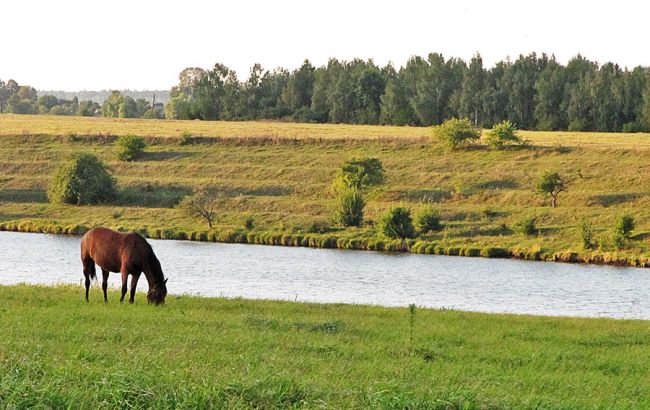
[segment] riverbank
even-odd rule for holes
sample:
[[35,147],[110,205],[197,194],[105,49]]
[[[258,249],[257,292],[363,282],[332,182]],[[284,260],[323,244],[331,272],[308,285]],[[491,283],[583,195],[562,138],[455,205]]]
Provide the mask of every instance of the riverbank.
[[[401,251],[432,254],[520,258],[534,260],[598,263],[628,266],[649,266],[650,257],[650,183],[647,156],[650,151],[650,134],[630,134],[521,132],[531,145],[521,148],[493,152],[481,144],[464,151],[450,152],[429,136],[432,130],[423,128],[269,123],[259,122],[226,123],[222,122],[92,119],[0,115],[0,229],[13,231],[80,234],[93,226],[106,226],[121,230],[136,231],[153,238],[350,249]],[[107,206],[69,206],[48,204],[46,190],[56,167],[77,152],[92,152],[108,164],[118,181],[118,200]],[[361,228],[339,228],[331,222],[333,199],[331,183],[341,162],[359,155],[380,158],[386,171],[386,183],[366,195],[365,225]],[[390,206],[403,205],[415,211],[425,202],[440,208],[444,230],[406,241],[385,239],[377,226],[382,215]],[[200,220],[190,218],[175,207],[182,198],[203,185],[215,189],[221,197],[213,230]],[[144,135],[149,145],[143,158],[133,163],[116,160],[115,135],[128,132]],[[568,191],[559,195],[559,207],[554,209],[536,191],[537,177],[546,170],[558,171],[568,182]],[[630,239],[617,244],[613,231],[619,217],[630,213],[637,223]],[[591,246],[583,245],[582,226],[591,226]],[[517,227],[532,218],[534,226],[529,234],[522,233]],[[191,135],[183,146],[181,135]]]
[[[644,408],[650,406],[650,391],[645,382],[649,364],[637,358],[650,354],[647,322],[483,314],[416,308],[412,323],[409,308],[390,308],[170,296],[162,309],[146,305],[142,294],[137,295],[135,306],[111,302],[105,306],[98,297],[85,304],[82,287],[0,286],[2,337],[0,341],[0,400],[5,406],[23,408],[32,406],[95,408],[134,407],[176,408],[239,407],[360,408]],[[117,300],[117,292],[110,292],[109,301]]]

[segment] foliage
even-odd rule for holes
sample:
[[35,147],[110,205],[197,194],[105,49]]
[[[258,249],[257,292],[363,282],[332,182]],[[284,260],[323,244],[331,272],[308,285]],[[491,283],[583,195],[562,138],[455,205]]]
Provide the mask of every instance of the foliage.
[[467,144],[472,141],[478,140],[480,136],[480,131],[473,127],[468,119],[457,119],[453,118],[443,122],[442,124],[434,128],[434,135],[450,148],[452,149],[456,149]]
[[57,169],[52,182],[48,191],[48,197],[51,203],[61,203],[81,205],[104,203],[111,202],[116,197],[116,186],[114,178],[110,175],[106,167],[98,158],[91,154],[82,153],[76,155],[71,161]]
[[337,172],[337,179],[340,183],[349,188],[363,189],[374,186],[381,185],[384,181],[384,172],[381,161],[376,158],[363,157],[359,158],[354,158],[345,162]]
[[362,226],[365,203],[362,192],[358,189],[354,188],[343,188],[338,191],[335,201],[333,216],[334,221],[340,225],[346,227],[354,226],[358,227]]
[[388,210],[381,219],[380,226],[382,233],[389,238],[398,239],[406,239],[415,237],[415,231],[411,215],[411,211],[407,208],[403,207],[393,207]]
[[205,188],[201,188],[194,194],[186,196],[176,207],[189,216],[201,219],[207,223],[209,228],[212,228],[217,215],[217,210],[222,200],[213,192]]
[[486,143],[493,149],[502,149],[505,145],[512,144],[522,144],[522,139],[517,133],[516,127],[508,119],[494,125],[491,130],[487,132],[485,139]]
[[635,224],[634,217],[629,214],[625,214],[620,216],[617,222],[615,229],[616,234],[620,235],[623,239],[630,239],[632,232],[635,228]]
[[593,225],[589,222],[585,220],[580,225],[580,233],[583,249],[594,249],[595,245],[593,238],[593,234],[594,230]]
[[557,196],[562,192],[566,191],[568,185],[560,176],[557,172],[545,171],[540,177],[538,181],[537,187],[537,191],[540,193],[551,197],[551,205],[554,209],[557,205]]
[[534,235],[537,233],[536,220],[534,217],[525,217],[512,225],[513,230],[521,235],[526,236]]
[[127,135],[120,136],[117,140],[117,145],[119,148],[117,155],[118,159],[124,161],[133,161],[141,157],[146,147],[146,143],[143,138],[132,134],[125,134]]
[[426,234],[432,232],[436,232],[442,230],[443,226],[441,223],[441,211],[431,205],[424,205],[419,209],[415,215],[415,226],[420,234]]
[[104,117],[125,118],[134,118],[139,117],[138,108],[136,102],[132,97],[123,95],[120,91],[112,91],[111,95],[103,103],[101,111]]

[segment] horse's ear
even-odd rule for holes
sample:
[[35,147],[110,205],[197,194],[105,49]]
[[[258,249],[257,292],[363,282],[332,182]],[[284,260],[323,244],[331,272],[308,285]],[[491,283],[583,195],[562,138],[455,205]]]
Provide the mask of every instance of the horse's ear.
[[165,286],[166,284],[168,280],[168,279],[167,277],[164,281]]

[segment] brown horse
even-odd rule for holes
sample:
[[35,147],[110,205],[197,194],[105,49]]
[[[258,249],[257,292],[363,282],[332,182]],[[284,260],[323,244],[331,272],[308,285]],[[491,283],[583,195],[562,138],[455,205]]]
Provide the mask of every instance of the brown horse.
[[81,258],[85,280],[86,300],[87,302],[91,278],[96,279],[95,263],[102,269],[102,288],[105,302],[107,302],[107,283],[110,272],[121,272],[122,284],[120,303],[124,300],[127,289],[127,283],[128,275],[131,274],[131,289],[129,303],[133,303],[137,284],[140,275],[143,271],[150,287],[146,297],[149,303],[160,304],[164,303],[167,292],[165,279],[159,262],[148,242],[141,235],[134,233],[122,233],[105,228],[93,228],[83,236],[81,243]]

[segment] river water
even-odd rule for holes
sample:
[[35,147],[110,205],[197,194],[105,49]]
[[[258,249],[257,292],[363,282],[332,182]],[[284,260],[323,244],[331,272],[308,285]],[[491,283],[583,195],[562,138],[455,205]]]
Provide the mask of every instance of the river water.
[[[544,315],[650,319],[650,269],[493,259],[457,257],[249,245],[150,240],[168,279],[168,289],[171,294],[256,298],[316,302],[406,306],[412,303],[422,307],[445,308],[471,311]],[[79,284],[80,299],[83,297],[82,272],[79,256],[80,237],[0,232],[0,284]],[[114,288],[120,287],[120,274],[111,274],[109,285]],[[91,290],[91,298],[101,298],[101,288],[96,283]],[[139,289],[146,291],[147,283],[141,279]]]

